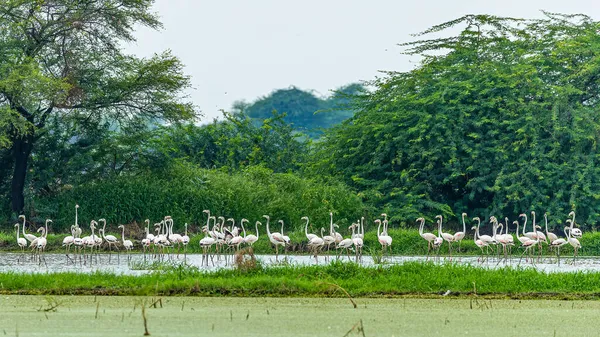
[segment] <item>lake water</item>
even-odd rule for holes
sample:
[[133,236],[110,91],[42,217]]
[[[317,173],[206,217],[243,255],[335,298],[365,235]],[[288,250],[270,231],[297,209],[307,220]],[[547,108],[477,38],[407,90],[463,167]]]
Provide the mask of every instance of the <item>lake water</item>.
[[[107,272],[119,274],[135,275],[146,274],[149,270],[142,270],[144,259],[143,254],[131,254],[128,259],[127,254],[120,254],[119,259],[115,253],[109,259],[109,254],[101,254],[90,264],[78,260],[74,263],[72,259],[68,259],[64,254],[45,254],[41,264],[34,260],[28,255],[23,255],[16,253],[0,253],[0,272],[50,273],[57,272]],[[600,272],[600,258],[593,257],[577,258],[575,264],[572,263],[572,257],[562,257],[560,267],[556,262],[556,258],[544,257],[538,264],[537,259],[533,265],[523,259],[519,262],[519,257],[515,256],[507,262],[494,259],[482,263],[478,262],[475,256],[455,257],[451,260],[442,257],[433,261],[440,264],[449,263],[467,264],[483,268],[498,268],[506,266],[518,266],[528,268],[533,268],[546,272],[574,272],[579,271]],[[173,263],[184,263],[208,270],[214,270],[220,268],[230,268],[232,264],[226,264],[223,257],[214,257],[214,267],[211,262],[208,267],[202,265],[202,254],[188,254],[184,261],[183,254],[177,258],[174,254],[171,259],[164,259]],[[256,255],[257,259],[265,265],[279,265],[284,258],[290,265],[316,265],[314,257],[304,255],[279,255],[279,263],[274,255]],[[410,261],[426,261],[426,256],[391,256],[384,259],[385,264],[400,264]],[[372,256],[364,256],[361,264],[365,266],[374,266]],[[324,257],[320,256],[318,261],[321,265],[329,263],[325,261]],[[153,259],[147,257],[145,262],[152,263]],[[347,257],[339,258],[343,261],[348,261]],[[332,256],[329,261],[337,259]],[[350,261],[355,261],[353,256]]]

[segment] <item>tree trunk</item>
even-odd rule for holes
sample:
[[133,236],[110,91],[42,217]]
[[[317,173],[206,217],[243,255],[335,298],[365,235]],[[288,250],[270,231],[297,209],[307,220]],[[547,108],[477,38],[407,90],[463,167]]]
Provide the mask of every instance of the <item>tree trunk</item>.
[[13,172],[11,192],[12,211],[22,215],[24,208],[24,189],[28,165],[28,161],[33,148],[34,138],[33,131],[14,140],[13,145],[14,170]]

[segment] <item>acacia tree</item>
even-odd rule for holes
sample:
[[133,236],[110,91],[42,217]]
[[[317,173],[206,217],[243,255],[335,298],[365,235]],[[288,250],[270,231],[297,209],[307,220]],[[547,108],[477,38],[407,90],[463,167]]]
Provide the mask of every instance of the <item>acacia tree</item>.
[[439,34],[461,27],[460,34],[405,43],[406,54],[422,56],[421,66],[409,72],[391,72],[371,84],[375,86],[374,92],[357,98],[356,116],[331,132],[322,144],[320,164],[314,169],[342,176],[375,206],[387,208],[403,220],[439,212],[451,215],[466,211],[471,215],[486,216],[515,215],[527,210],[548,211],[552,220],[563,220],[570,209],[577,209],[579,221],[594,221],[600,213],[599,197],[600,193],[600,152],[597,145],[600,140],[600,46],[599,23],[584,15],[565,15],[546,13],[544,19],[528,20],[480,15],[469,15],[433,27],[418,35]]
[[141,59],[124,53],[122,44],[134,41],[134,27],[138,25],[158,29],[162,27],[156,15],[150,11],[154,0],[46,0],[0,0],[0,113],[10,117],[0,118],[8,127],[0,135],[10,142],[10,163],[13,167],[11,189],[12,211],[21,212],[24,206],[23,192],[30,158],[36,142],[48,129],[49,118],[70,119],[81,133],[107,122],[125,132],[134,132],[149,120],[181,121],[196,118],[193,105],[185,101],[182,91],[190,86],[190,78],[183,74],[181,62],[167,51],[148,59]]

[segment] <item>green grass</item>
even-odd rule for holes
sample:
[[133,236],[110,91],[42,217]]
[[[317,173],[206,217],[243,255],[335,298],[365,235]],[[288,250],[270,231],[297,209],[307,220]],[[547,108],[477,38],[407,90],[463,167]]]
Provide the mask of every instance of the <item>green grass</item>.
[[[389,233],[393,239],[391,253],[397,255],[425,255],[427,251],[427,244],[420,236],[416,229],[390,229]],[[585,232],[580,240],[582,247],[578,254],[588,256],[600,256],[600,232]],[[288,247],[288,251],[295,253],[309,253],[306,245],[307,241],[304,232],[285,233],[290,236],[292,244]],[[374,255],[381,253],[381,247],[377,240],[376,231],[366,232],[364,254]],[[264,229],[259,234],[259,240],[254,245],[255,254],[275,254]],[[17,251],[16,238],[14,233],[0,233],[0,251]],[[51,234],[47,236],[48,241],[47,250],[51,252],[63,251],[62,239],[69,234]],[[480,250],[474,244],[471,233],[461,242],[461,255],[475,255],[480,254]],[[191,238],[188,247],[188,253],[202,253],[198,243],[204,234],[189,233]],[[130,235],[126,233],[126,237],[134,242],[136,249],[140,249],[140,235]],[[447,254],[449,246],[445,242],[440,250],[441,254]],[[572,253],[572,247],[566,246],[560,251],[566,254]],[[122,233],[110,233],[120,239]],[[453,248],[454,254],[458,245],[454,244]],[[348,237],[347,232],[343,237]]]
[[532,269],[507,268],[491,270],[465,265],[422,263],[413,262],[400,265],[362,267],[352,263],[336,262],[326,266],[263,267],[259,264],[257,268],[249,270],[222,270],[207,272],[194,267],[182,266],[164,267],[161,271],[139,276],[132,276],[97,273],[88,274],[76,273],[36,274],[0,273],[0,292],[7,294],[51,294],[55,295],[76,294],[134,295],[271,296],[289,296],[333,297],[345,296],[335,285],[341,286],[353,296],[364,297],[393,296],[437,296],[450,290],[450,296],[462,296],[476,293],[480,295],[517,297],[594,298],[600,297],[600,273],[588,273],[582,272],[545,274]]

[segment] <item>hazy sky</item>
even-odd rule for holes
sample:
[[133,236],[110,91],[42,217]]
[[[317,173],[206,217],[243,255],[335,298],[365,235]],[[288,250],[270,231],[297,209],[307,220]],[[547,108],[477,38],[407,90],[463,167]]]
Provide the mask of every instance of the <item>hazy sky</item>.
[[228,110],[236,99],[252,101],[277,89],[294,85],[303,89],[314,90],[321,95],[328,95],[331,89],[356,81],[373,79],[380,70],[408,70],[416,65],[408,57],[400,54],[402,49],[396,44],[412,40],[410,34],[419,32],[433,25],[469,14],[488,14],[526,18],[541,17],[540,10],[565,13],[584,13],[597,18],[600,12],[600,0],[426,0],[412,1],[390,0],[216,0],[157,0],[155,7],[165,27],[160,32],[141,28],[137,32],[138,43],[129,47],[131,52],[141,56],[148,56],[170,48],[186,66],[185,72],[192,76],[194,88],[189,94],[205,115],[204,122],[220,115],[219,109]]

